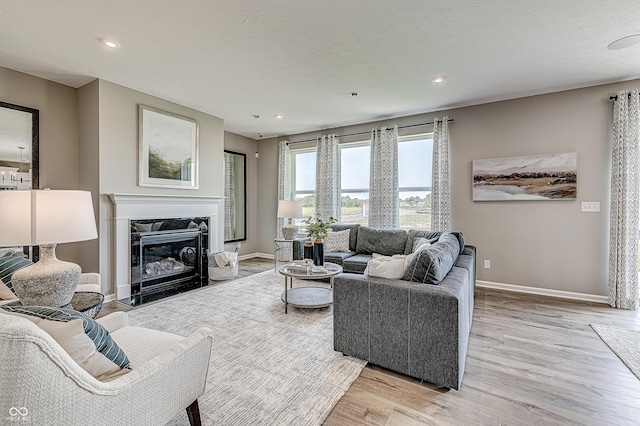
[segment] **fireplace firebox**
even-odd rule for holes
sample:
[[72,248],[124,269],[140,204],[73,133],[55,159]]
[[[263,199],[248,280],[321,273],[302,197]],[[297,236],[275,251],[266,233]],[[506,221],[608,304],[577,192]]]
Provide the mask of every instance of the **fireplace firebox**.
[[[178,229],[150,230],[152,225],[139,222],[132,223],[131,242],[131,296],[128,303],[135,306],[181,292],[200,287],[207,284],[206,264],[206,225],[201,227],[193,227]],[[156,221],[157,225],[164,222]]]

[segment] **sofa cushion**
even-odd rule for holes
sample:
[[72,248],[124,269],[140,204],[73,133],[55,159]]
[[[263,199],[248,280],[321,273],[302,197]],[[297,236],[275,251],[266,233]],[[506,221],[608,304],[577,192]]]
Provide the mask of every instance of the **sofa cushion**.
[[[0,257],[0,279],[3,283],[11,292],[15,293],[12,284],[12,278],[13,274],[17,271],[33,264],[30,260],[25,258],[19,253],[15,253],[8,256]],[[2,294],[8,295],[5,290]]]
[[325,250],[329,252],[350,252],[349,243],[351,230],[346,230],[329,232],[324,240],[325,244]]
[[130,368],[130,362],[126,355],[113,340],[106,329],[94,320],[72,309],[56,308],[40,306],[4,306],[0,308],[11,314],[30,320],[56,340],[61,347],[85,370],[99,380],[105,380],[113,378],[127,372]]
[[[442,234],[442,232],[436,231],[432,231],[418,230],[412,229],[408,231],[407,244],[405,248],[405,254],[410,254],[413,246],[414,239],[421,238],[425,238],[429,240],[432,244],[437,241]],[[464,235],[460,232],[455,232],[447,231],[456,236],[458,240],[460,247],[460,253],[461,255],[464,248]]]
[[369,255],[375,253],[390,256],[397,254],[404,254],[407,237],[406,231],[402,230],[386,230],[364,227],[359,227],[357,240],[356,251],[359,254],[365,254]]
[[441,282],[453,266],[459,254],[459,245],[458,238],[448,231],[442,234],[437,242],[411,255],[410,261],[403,280],[437,285]]
[[336,224],[331,226],[331,229],[335,232],[342,231],[348,229],[350,230],[349,245],[349,250],[355,252],[356,250],[358,231],[360,227],[360,224],[349,224],[351,225],[343,224]]
[[327,262],[334,263],[342,266],[343,264],[344,259],[350,258],[356,254],[355,252],[325,252],[324,257],[324,261]]
[[357,254],[353,256],[343,260],[343,264],[342,264],[344,272],[363,274],[369,261],[372,259],[372,255]]

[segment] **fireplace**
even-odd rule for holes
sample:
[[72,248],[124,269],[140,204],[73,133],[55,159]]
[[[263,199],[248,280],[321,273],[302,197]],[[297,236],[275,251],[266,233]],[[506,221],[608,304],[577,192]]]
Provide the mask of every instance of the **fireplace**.
[[[159,230],[138,232],[138,229],[146,229],[141,221],[132,222],[131,231],[131,295],[129,303],[134,306],[181,292],[201,287],[208,284],[207,269],[206,243],[207,227],[183,228]],[[171,223],[185,223],[184,219],[165,220],[161,221],[155,220],[147,225]],[[194,223],[191,219],[186,219],[187,223]]]
[[[115,285],[116,299],[130,303],[132,299],[133,281],[132,261],[137,249],[132,248],[132,233],[137,232],[141,233],[163,231],[172,231],[167,226],[171,221],[186,220],[182,225],[169,227],[187,229],[192,220],[200,232],[201,248],[203,252],[208,248],[213,252],[223,251],[223,223],[221,214],[224,197],[216,196],[169,195],[130,194],[108,194],[113,204],[113,245],[115,258],[113,264],[112,278]],[[200,273],[201,282],[207,283],[206,270],[206,256],[203,256],[200,266],[205,273]],[[158,287],[153,287],[156,291],[154,297],[160,297],[166,292]],[[136,223],[146,223],[148,227],[142,227],[133,231],[132,224]],[[207,224],[208,230],[204,232],[200,227],[202,220]],[[150,293],[143,297],[143,302],[151,300]],[[148,285],[153,286],[157,284],[152,279]],[[175,259],[179,261],[179,251]],[[162,227],[158,222],[165,222]],[[170,266],[165,262],[165,268]]]

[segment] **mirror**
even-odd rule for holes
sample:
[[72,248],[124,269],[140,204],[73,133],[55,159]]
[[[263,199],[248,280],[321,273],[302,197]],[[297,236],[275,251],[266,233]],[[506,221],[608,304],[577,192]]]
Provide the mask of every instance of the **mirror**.
[[39,147],[39,110],[8,103],[0,102],[0,190],[8,190],[39,189],[38,151]]
[[224,183],[225,208],[224,225],[224,243],[243,241],[247,239],[246,234],[246,154],[224,150],[224,174],[225,178]]

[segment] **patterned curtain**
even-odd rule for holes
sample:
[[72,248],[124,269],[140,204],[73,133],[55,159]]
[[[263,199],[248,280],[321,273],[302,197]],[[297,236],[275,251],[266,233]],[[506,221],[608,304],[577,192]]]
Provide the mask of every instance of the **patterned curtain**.
[[233,155],[225,152],[224,155],[225,176],[224,185],[225,206],[224,227],[224,241],[235,239],[236,215],[235,206],[236,197],[235,184],[235,180],[234,176],[235,172],[235,160]]
[[341,186],[341,180],[340,169],[341,161],[338,136],[334,135],[325,135],[318,139],[316,159],[316,212],[322,220],[326,220],[332,216],[337,219],[340,220],[341,196],[340,192]]
[[638,243],[639,189],[639,146],[640,102],[638,89],[628,91],[620,91],[614,103],[611,177],[610,241],[609,254],[609,288],[608,303],[613,307],[627,309],[637,309],[639,302],[638,273]]
[[399,190],[398,167],[398,129],[395,125],[391,130],[384,127],[372,130],[371,137],[370,172],[369,215],[369,226],[384,229],[392,229],[399,228]]
[[431,225],[431,231],[445,231],[450,229],[451,205],[450,199],[449,152],[448,115],[441,119],[434,119],[433,152],[431,206],[432,210]]
[[[289,146],[289,141],[280,141],[279,144],[278,177],[278,200],[290,200],[292,192],[291,183],[292,185],[292,177],[291,154]],[[277,256],[279,261],[288,261],[292,260],[292,250],[286,250],[284,249],[279,251]],[[277,218],[277,238],[282,239],[283,237],[281,228],[284,226],[287,220],[286,218]]]

